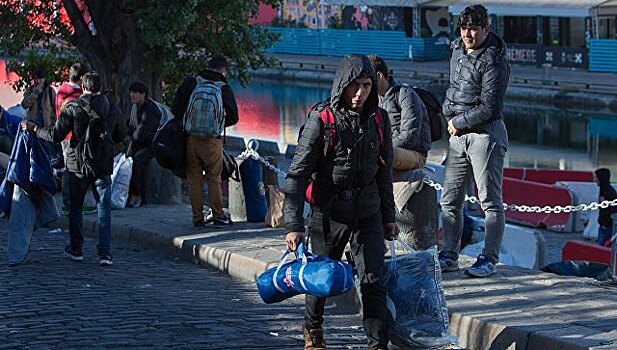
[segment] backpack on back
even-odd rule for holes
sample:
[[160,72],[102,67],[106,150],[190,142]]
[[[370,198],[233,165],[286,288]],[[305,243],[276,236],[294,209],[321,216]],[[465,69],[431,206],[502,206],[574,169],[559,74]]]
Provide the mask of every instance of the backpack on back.
[[[335,117],[329,106],[329,100],[317,103],[308,109],[309,115],[312,110],[318,110],[320,119],[323,121],[323,151],[320,157],[320,162],[324,161],[330,153],[335,147],[337,131],[336,128]],[[384,134],[384,119],[380,109],[378,108],[375,114],[375,121],[378,129],[380,154],[381,156]],[[312,205],[316,203],[314,192],[314,181],[310,181],[305,193],[306,201]],[[301,133],[303,128],[302,126]]]
[[431,141],[434,142],[440,140],[442,137],[442,125],[443,121],[441,105],[435,96],[432,92],[422,88],[418,87],[413,87],[414,92],[418,95],[424,104],[428,113],[430,128]]
[[106,115],[104,119],[97,115],[91,115],[81,108],[89,119],[87,128],[83,136],[78,142],[75,148],[76,158],[77,165],[80,173],[89,177],[98,179],[111,174],[115,152],[115,144],[112,138],[111,128],[108,124]]
[[216,82],[205,79],[198,75],[196,79],[197,84],[190,97],[189,102],[184,117],[184,130],[189,134],[201,138],[219,137],[225,126],[225,119],[222,96],[222,87],[227,84],[219,81]]

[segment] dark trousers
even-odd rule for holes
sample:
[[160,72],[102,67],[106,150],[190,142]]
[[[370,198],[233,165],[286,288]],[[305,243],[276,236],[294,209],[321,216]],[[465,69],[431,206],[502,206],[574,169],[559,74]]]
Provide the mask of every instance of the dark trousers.
[[87,190],[93,183],[95,187],[94,196],[97,202],[99,241],[97,248],[99,254],[109,253],[111,240],[111,176],[106,176],[101,179],[93,179],[73,172],[69,172],[69,193],[70,197],[69,216],[69,226],[70,244],[73,249],[78,249],[82,248],[84,240],[83,229],[83,217],[82,208]]
[[132,173],[129,190],[130,194],[139,195],[143,200],[145,193],[145,185],[146,181],[147,169],[151,159],[154,158],[154,154],[151,152],[150,148],[145,148],[136,152],[136,153],[133,157]]
[[[324,233],[322,221],[323,214],[314,209],[310,222],[310,235],[311,251],[318,255],[327,256],[333,259],[341,260],[346,244],[350,242],[351,252],[356,266],[361,288],[363,311],[363,326],[368,339],[368,349],[387,348],[387,337],[385,333],[386,307],[386,292],[382,277],[384,261],[384,232],[381,216],[378,212],[373,215],[360,220],[350,225],[343,224],[330,219],[330,232]],[[322,327],[324,310],[326,299],[307,295],[306,297],[305,326],[310,329]]]

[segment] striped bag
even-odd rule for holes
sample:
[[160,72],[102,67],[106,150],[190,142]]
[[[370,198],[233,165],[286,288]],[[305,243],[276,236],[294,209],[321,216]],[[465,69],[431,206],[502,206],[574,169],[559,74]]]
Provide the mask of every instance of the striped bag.
[[190,97],[188,105],[184,117],[184,130],[189,134],[204,139],[206,138],[219,137],[224,129],[225,121],[221,89],[225,84],[224,82],[207,80],[198,75],[196,79],[197,84]]

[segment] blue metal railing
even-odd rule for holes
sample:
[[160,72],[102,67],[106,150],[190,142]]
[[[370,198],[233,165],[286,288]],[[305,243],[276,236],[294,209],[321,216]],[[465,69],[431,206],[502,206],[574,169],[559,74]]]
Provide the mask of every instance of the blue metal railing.
[[342,56],[352,53],[376,54],[386,59],[394,59],[403,60],[412,58],[416,60],[439,60],[447,58],[447,52],[446,45],[438,42],[436,38],[412,38],[406,37],[404,32],[398,31],[371,31],[324,29],[290,28],[273,27],[269,29],[281,35],[282,39],[269,50],[274,53],[303,54],[314,55]]

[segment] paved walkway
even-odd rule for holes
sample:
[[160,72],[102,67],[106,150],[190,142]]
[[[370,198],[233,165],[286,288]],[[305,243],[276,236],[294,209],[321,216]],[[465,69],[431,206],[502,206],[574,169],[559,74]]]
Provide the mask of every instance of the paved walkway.
[[[472,349],[506,349],[514,345],[513,349],[617,349],[617,310],[609,306],[617,304],[617,289],[602,285],[589,279],[558,276],[516,267],[500,266],[497,275],[486,279],[471,279],[464,276],[462,272],[444,274],[444,282],[451,320],[450,331],[460,338],[460,346]],[[198,231],[193,229],[190,223],[190,207],[185,204],[174,205],[146,206],[113,212],[113,230],[114,246],[120,241],[131,243],[140,247],[168,252],[199,264],[212,266],[233,277],[250,283],[263,271],[277,262],[284,250],[283,230],[268,228],[264,224],[238,223],[223,229],[216,229],[210,226]],[[88,214],[85,218],[85,226],[90,235],[94,232],[96,216]],[[341,308],[348,307],[352,297],[337,300]],[[299,307],[287,317],[295,322],[301,312]],[[120,268],[123,263],[123,254],[117,254],[117,265],[111,269]],[[179,270],[168,277],[172,280],[185,271]],[[66,228],[67,219],[63,217],[63,223]],[[355,325],[361,324],[356,317]]]

